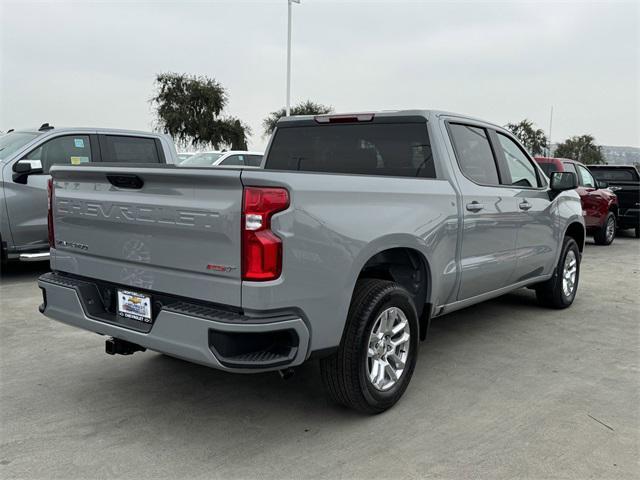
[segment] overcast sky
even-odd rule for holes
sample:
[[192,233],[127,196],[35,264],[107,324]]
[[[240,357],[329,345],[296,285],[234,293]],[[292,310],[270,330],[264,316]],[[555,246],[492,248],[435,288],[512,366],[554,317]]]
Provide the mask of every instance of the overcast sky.
[[[500,124],[528,118],[548,132],[550,107],[554,108],[552,141],[560,141],[572,135],[592,133],[600,144],[640,146],[640,2],[512,2],[350,1],[304,0],[293,8],[293,49],[292,102],[309,99],[334,106],[339,112],[413,108],[435,108],[473,115]],[[230,99],[227,112],[244,120],[253,128],[250,147],[264,148],[261,123],[267,113],[285,105],[286,0],[257,1],[143,2],[124,1],[40,2],[0,0],[0,130],[36,126],[46,121],[59,126],[99,126],[150,130],[154,122],[150,103],[155,73],[171,71],[213,76],[227,89]]]

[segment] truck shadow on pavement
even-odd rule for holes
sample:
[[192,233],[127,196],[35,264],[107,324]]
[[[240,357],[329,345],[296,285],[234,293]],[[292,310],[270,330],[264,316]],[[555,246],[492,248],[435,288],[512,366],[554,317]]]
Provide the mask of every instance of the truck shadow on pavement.
[[35,281],[40,275],[50,271],[49,262],[10,262],[3,266],[0,275],[0,282],[19,281]]
[[[274,417],[282,419],[285,430],[289,424],[324,423],[330,410],[332,418],[350,419],[361,422],[364,416],[326,401],[321,381],[318,361],[311,361],[297,368],[292,379],[282,380],[277,372],[253,374],[232,374],[149,351],[131,356],[104,356],[97,360],[100,364],[100,379],[95,378],[95,368],[76,372],[84,377],[78,384],[85,387],[68,393],[77,398],[69,398],[69,402],[90,402],[95,410],[102,402],[105,409],[113,411],[112,402],[142,411],[147,421],[172,423],[185,420],[198,423],[196,430],[204,426],[219,428],[222,421],[227,428],[238,429],[238,424],[249,423],[256,427],[264,423],[267,416],[272,424]],[[455,352],[469,348],[478,349],[476,336],[495,335],[496,329],[518,332],[519,324],[528,322],[521,313],[539,310],[533,291],[522,290],[480,305],[433,320],[427,341],[421,344],[418,362],[408,393],[418,390],[421,384],[429,383],[430,365],[436,363],[442,366],[455,361]],[[401,412],[408,399],[403,401],[391,411]],[[110,392],[105,397],[97,392]],[[88,393],[86,387],[94,384]]]

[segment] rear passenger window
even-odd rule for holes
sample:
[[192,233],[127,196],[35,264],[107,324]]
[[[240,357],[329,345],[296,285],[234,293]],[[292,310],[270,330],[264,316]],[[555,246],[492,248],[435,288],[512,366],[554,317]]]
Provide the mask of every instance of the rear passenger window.
[[282,127],[277,130],[267,157],[265,168],[270,169],[366,175],[435,178],[436,174],[425,121],[425,123],[355,123]]
[[151,138],[129,136],[105,135],[100,138],[103,161],[108,162],[131,163],[161,163],[155,139]]
[[510,185],[522,187],[540,187],[538,177],[533,163],[514,141],[501,133],[496,133],[504,155],[507,167],[509,171],[510,179],[503,183]]
[[486,130],[482,128],[459,124],[449,124],[449,127],[455,149],[456,156],[460,167],[463,173],[469,178],[475,182],[484,185],[496,185],[500,184],[495,160],[491,149]]

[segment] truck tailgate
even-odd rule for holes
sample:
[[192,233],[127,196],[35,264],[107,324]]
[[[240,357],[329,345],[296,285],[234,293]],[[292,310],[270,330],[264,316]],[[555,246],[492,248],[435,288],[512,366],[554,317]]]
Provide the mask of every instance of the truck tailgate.
[[54,186],[53,212],[55,231],[55,248],[52,252],[52,269],[114,283],[234,306],[241,305],[241,248],[240,244],[242,196],[242,187],[239,170],[195,169],[172,167],[107,166],[90,165],[81,167],[56,167],[51,170]]

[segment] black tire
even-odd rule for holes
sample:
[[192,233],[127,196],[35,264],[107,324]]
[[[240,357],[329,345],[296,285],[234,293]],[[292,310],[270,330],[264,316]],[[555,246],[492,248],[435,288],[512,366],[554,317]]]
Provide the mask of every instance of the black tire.
[[596,244],[601,245],[610,245],[615,238],[616,234],[616,218],[613,212],[609,212],[604,222],[602,227],[597,230],[594,235],[594,240]]
[[640,238],[640,227],[635,227],[635,238]]
[[[581,258],[578,246],[575,240],[570,237],[565,237],[561,254],[559,260],[552,277],[548,280],[536,286],[536,295],[539,303],[543,306],[559,309],[567,308],[573,303],[578,287],[580,271],[580,262]],[[568,296],[563,289],[563,278],[565,262],[570,252],[573,252],[576,262],[575,279],[571,293]]]
[[[408,385],[414,370],[417,357],[419,332],[418,320],[415,305],[409,293],[399,285],[390,281],[374,279],[363,279],[356,284],[340,346],[336,353],[321,360],[320,364],[322,380],[328,395],[333,401],[367,414],[377,414],[389,409],[400,399]],[[377,389],[370,380],[367,371],[368,361],[369,338],[380,314],[391,307],[398,307],[406,317],[409,329],[408,351],[404,369],[394,385],[384,391]]]

